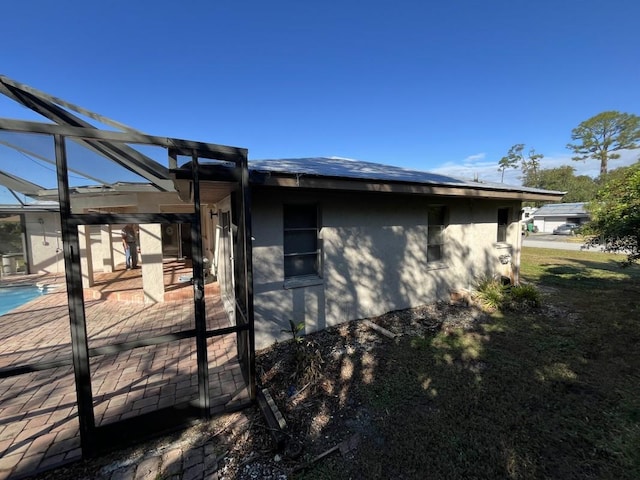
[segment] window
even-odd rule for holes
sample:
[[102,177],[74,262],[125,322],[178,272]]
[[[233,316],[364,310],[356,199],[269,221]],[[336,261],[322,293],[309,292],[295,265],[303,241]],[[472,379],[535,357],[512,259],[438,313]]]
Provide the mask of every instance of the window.
[[507,242],[507,228],[509,221],[509,208],[498,208],[497,235],[497,242]]
[[286,278],[314,275],[319,276],[320,272],[318,241],[318,209],[316,205],[284,205],[283,211],[284,239],[284,272]]
[[427,251],[427,262],[436,262],[444,260],[444,230],[446,226],[446,208],[443,206],[434,206],[428,208],[428,228]]

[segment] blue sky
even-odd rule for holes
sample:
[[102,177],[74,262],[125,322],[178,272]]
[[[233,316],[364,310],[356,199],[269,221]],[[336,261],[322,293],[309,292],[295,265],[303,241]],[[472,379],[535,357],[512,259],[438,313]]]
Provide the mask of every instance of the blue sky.
[[[543,169],[570,163],[582,173],[597,173],[597,163],[571,162],[567,148],[572,127],[604,109],[640,114],[640,42],[637,35],[640,4],[637,0],[494,0],[323,2],[277,1],[62,1],[27,1],[4,4],[0,26],[4,36],[0,46],[0,73],[152,134],[246,147],[253,159],[317,156],[339,156],[469,177],[498,181],[497,163],[511,145],[522,142],[544,154]],[[24,114],[4,101],[0,103],[0,116],[24,118]],[[519,183],[516,170],[506,175],[509,183]],[[610,167],[635,161],[635,153]],[[0,158],[0,170],[9,162]]]

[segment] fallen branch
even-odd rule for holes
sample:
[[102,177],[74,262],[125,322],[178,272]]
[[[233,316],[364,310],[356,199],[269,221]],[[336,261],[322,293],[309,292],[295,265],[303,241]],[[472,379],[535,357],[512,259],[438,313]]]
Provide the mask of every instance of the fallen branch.
[[360,436],[356,433],[346,440],[343,441],[331,448],[325,451],[317,456],[311,460],[303,464],[296,467],[292,470],[292,473],[296,473],[300,471],[304,470],[308,468],[320,460],[326,457],[335,451],[340,450],[343,456],[344,456],[351,451],[356,449],[360,442]]
[[397,335],[388,330],[366,319],[362,322],[367,326],[381,334],[388,337],[389,338],[394,339]]
[[289,401],[292,401],[298,396],[314,382],[308,382],[303,388],[298,391],[297,391],[290,397]]
[[304,470],[323,458],[340,449],[340,445],[338,444],[322,453],[311,460],[303,464],[296,467],[292,470],[292,473],[296,473],[300,471]]

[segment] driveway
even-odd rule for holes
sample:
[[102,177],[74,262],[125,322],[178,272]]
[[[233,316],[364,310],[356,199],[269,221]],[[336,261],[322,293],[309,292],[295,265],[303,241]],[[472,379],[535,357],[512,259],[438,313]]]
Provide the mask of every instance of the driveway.
[[[538,233],[536,234],[530,234],[523,238],[523,246],[530,247],[579,251],[585,249],[583,243],[574,236],[555,235],[546,233]],[[591,251],[602,251],[599,249],[591,249]]]

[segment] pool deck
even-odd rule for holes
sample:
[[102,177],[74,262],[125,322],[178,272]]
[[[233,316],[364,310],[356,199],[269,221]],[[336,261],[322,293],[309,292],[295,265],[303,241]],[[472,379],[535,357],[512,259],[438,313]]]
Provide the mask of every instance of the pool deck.
[[[21,478],[81,458],[73,369],[70,365],[0,379],[0,479]],[[197,398],[197,368],[194,338],[177,341],[94,357],[90,361],[93,402],[96,425],[104,425]],[[164,274],[172,300],[156,304],[141,304],[141,270],[118,270],[114,273],[97,275],[94,287],[85,293],[85,314],[90,348],[182,331],[194,328],[193,287],[189,284],[176,284],[174,280],[184,273],[185,266],[168,265]],[[0,317],[0,368],[71,358],[71,345],[68,310],[64,277],[28,275],[4,277],[1,284],[44,284],[58,285],[54,292],[40,297]],[[235,333],[209,339],[207,343],[212,414],[220,413],[247,403],[248,395],[237,358]],[[230,326],[222,305],[217,283],[208,283],[205,292],[207,329]]]

